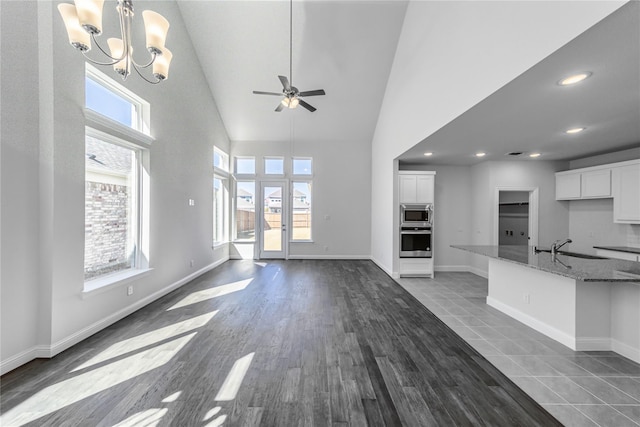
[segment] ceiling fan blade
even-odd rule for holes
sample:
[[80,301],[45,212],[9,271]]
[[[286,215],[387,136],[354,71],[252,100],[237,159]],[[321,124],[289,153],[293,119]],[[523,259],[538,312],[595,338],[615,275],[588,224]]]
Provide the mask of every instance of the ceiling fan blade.
[[324,95],[326,94],[324,90],[323,89],[319,89],[319,90],[306,91],[302,92],[299,93],[299,96],[307,97],[308,96],[313,96]]
[[299,105],[303,106],[305,108],[311,112],[317,111],[316,110],[316,108],[307,103],[303,100],[302,99],[298,99],[299,101]]
[[278,76],[285,90],[289,91],[291,90],[291,86],[286,76]]
[[253,94],[269,95],[282,96],[282,93],[269,92],[259,91],[253,91]]
[[284,109],[284,105],[281,103],[280,102],[274,111],[276,112],[280,112]]

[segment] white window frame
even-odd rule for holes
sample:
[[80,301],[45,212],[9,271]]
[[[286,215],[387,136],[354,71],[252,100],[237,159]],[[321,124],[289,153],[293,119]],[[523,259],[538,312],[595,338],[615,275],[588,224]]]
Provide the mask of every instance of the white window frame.
[[99,294],[116,287],[122,286],[132,281],[149,274],[153,270],[150,266],[149,255],[149,215],[150,203],[149,152],[150,144],[155,140],[150,135],[150,104],[140,97],[87,63],[85,78],[89,78],[118,95],[132,102],[135,106],[138,117],[136,122],[140,129],[133,129],[88,108],[84,107],[85,119],[85,135],[134,150],[136,154],[136,171],[135,196],[133,201],[136,212],[135,230],[136,246],[133,268],[93,278],[84,282],[82,294],[83,299]]
[[[256,157],[254,156],[234,156],[234,176],[240,178],[247,178],[246,181],[254,179],[257,174],[257,168]],[[238,173],[237,162],[238,164],[238,159],[253,159],[254,163],[254,172],[252,173]],[[246,179],[242,179],[240,180],[244,180]]]
[[[212,247],[217,248],[228,244],[230,240],[229,231],[229,217],[230,211],[229,207],[230,191],[230,175],[228,170],[229,168],[229,155],[219,148],[214,146],[214,152],[222,156],[223,160],[223,167],[221,168],[214,165],[213,168],[213,179],[220,179],[223,187],[225,190],[223,193],[223,206],[221,210],[223,214],[222,223],[222,228],[223,240],[215,241],[216,233],[215,227],[217,226],[216,209],[216,202],[214,192],[214,182],[212,179],[212,194],[213,198],[212,202],[213,214],[213,224]],[[212,157],[212,165],[214,161]]]
[[237,215],[237,204],[238,182],[253,182],[254,186],[254,198],[258,200],[258,193],[257,195],[259,181],[255,179],[255,176],[251,177],[248,175],[240,175],[243,176],[247,176],[247,178],[234,177],[233,183],[232,212],[231,218],[233,242],[236,243],[250,243],[252,244],[257,242],[258,222],[258,211],[257,200],[254,200],[254,226],[256,234],[253,240],[238,239],[237,222],[236,213]]
[[229,155],[218,147],[214,147],[214,157],[216,153],[217,154],[221,156],[223,161],[223,166],[221,167],[215,166],[215,161],[216,160],[212,159],[214,162],[214,169],[216,173],[220,174],[226,178],[224,179],[228,178],[229,174]]
[[[286,167],[285,161],[285,157],[281,156],[264,156],[263,159],[263,175],[266,177],[284,177],[285,175],[285,165]],[[279,174],[267,173],[266,169],[266,165],[268,158],[269,160],[273,159],[277,159],[282,161],[282,165],[283,171]]]
[[[311,157],[292,157],[291,160],[291,173],[292,179],[294,179],[298,181],[306,181],[313,177],[314,173],[313,168],[314,170],[313,163],[313,158]],[[308,174],[295,174],[294,164],[295,160],[309,160],[311,163],[311,172]]]
[[[313,212],[314,208],[314,199],[313,195],[314,189],[313,181],[308,175],[304,175],[305,179],[297,179],[291,178],[290,183],[290,212],[289,243],[306,243],[313,242],[313,232],[314,216]],[[310,234],[309,239],[293,239],[294,229],[293,225],[294,219],[294,193],[295,189],[294,184],[296,183],[309,183],[311,188],[310,195],[311,200],[310,215]]]

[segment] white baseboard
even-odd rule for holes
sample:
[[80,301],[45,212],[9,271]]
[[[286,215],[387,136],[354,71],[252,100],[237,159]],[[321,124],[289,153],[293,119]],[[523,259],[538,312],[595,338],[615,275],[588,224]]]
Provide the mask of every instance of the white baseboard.
[[298,259],[319,260],[369,260],[372,258],[368,255],[308,255],[291,255],[291,254],[287,257],[290,259],[295,259],[300,260]]
[[486,301],[488,305],[506,314],[537,331],[557,341],[573,350],[576,350],[576,339],[570,335],[558,329],[524,313],[491,297],[487,297]]
[[176,289],[227,261],[229,257],[225,257],[213,263],[208,265],[189,275],[163,288],[108,316],[86,327],[75,333],[64,338],[49,346],[45,345],[36,346],[28,350],[18,354],[0,362],[0,375],[10,371],[36,358],[50,358],[54,356],[129,315]]
[[434,270],[438,272],[470,272],[470,266],[464,265],[434,265]]
[[486,279],[488,279],[488,272],[484,270],[482,270],[472,266],[468,266],[468,271],[470,272]]
[[635,348],[627,344],[611,338],[611,350],[637,363],[640,363],[640,348]]
[[48,346],[35,346],[8,358],[0,362],[0,376],[15,369],[37,358],[49,358],[50,350]]
[[388,268],[373,256],[369,256],[369,259],[372,261],[388,275],[393,278],[399,278],[399,276],[398,272],[394,272]]
[[575,351],[608,351],[612,350],[612,346],[611,339],[607,337],[577,337],[575,341],[576,343]]

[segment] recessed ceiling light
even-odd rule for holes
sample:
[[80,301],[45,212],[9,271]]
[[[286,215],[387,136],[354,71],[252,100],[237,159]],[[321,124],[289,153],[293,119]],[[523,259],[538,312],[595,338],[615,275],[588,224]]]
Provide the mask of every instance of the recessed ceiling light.
[[424,156],[431,156],[434,154],[431,152],[426,152],[425,151]]
[[575,134],[581,132],[587,128],[583,127],[579,127],[577,128],[572,128],[565,131],[565,133],[570,134]]
[[562,79],[557,83],[562,86],[572,85],[580,82],[591,76],[593,74],[590,72],[583,72],[581,73],[575,74]]
[[534,158],[536,158],[540,156],[542,154],[540,153],[531,153],[530,152],[529,157]]
[[487,154],[483,152],[479,152],[474,155],[477,157],[482,157],[486,155]]

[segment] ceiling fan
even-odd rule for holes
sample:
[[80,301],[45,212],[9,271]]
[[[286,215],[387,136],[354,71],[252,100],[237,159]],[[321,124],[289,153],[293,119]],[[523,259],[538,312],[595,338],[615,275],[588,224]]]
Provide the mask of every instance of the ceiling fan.
[[[278,75],[278,77],[283,87],[282,93],[258,91],[253,91],[254,94],[281,96],[283,98],[274,111],[278,112],[282,111],[285,107],[292,109],[300,105],[312,113],[317,109],[303,100],[302,97],[325,95],[325,91],[321,89],[309,91],[304,91],[300,92],[297,88],[291,85],[290,80],[285,76]],[[289,75],[292,82],[292,6],[293,0],[290,0],[290,71]]]

